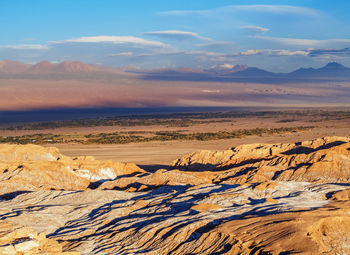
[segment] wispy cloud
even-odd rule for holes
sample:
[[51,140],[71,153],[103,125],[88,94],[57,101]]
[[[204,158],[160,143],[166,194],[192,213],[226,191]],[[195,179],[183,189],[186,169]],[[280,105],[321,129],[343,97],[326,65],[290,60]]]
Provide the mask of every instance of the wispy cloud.
[[350,48],[345,48],[341,49],[316,49],[310,50],[310,56],[313,57],[325,56],[332,57],[349,57],[350,55]]
[[109,56],[113,57],[118,56],[132,56],[135,54],[132,52],[122,52],[118,53],[110,54]]
[[172,51],[157,52],[149,53],[132,54],[128,53],[124,54],[125,53],[112,54],[109,56],[114,56],[127,55],[135,57],[149,57],[154,56],[152,57],[159,56],[173,56],[177,55],[178,56],[182,55],[202,56],[214,57],[221,56],[226,56],[226,54],[208,51],[198,50],[174,50]]
[[311,53],[307,50],[299,50],[295,51],[287,50],[271,50],[267,49],[263,50],[253,49],[251,49],[249,50],[237,53],[236,53],[233,55],[240,56],[249,56],[260,55],[279,56],[306,56],[310,54]]
[[311,16],[319,14],[319,11],[316,10],[311,8],[303,7],[299,6],[283,5],[238,5],[236,6],[231,6],[231,8],[242,11],[246,11],[263,12],[277,14],[281,15],[286,14],[309,15],[311,15]]
[[48,48],[48,46],[47,45],[35,44],[20,44],[16,45],[0,45],[0,48],[5,49],[22,50],[47,50]]
[[289,14],[314,16],[319,14],[320,12],[314,9],[305,7],[288,5],[231,5],[212,9],[202,10],[186,10],[182,11],[178,10],[168,11],[157,13],[163,15],[208,15],[220,13],[237,12],[237,11],[269,13],[273,14],[282,15]]
[[[88,63],[97,63],[105,65],[118,66],[138,64],[142,62],[133,62],[133,56],[141,54],[151,54],[165,52],[170,52],[175,50],[175,48],[167,44],[154,40],[147,40],[142,38],[131,36],[94,36],[90,37],[81,37],[56,41],[51,41],[41,45],[37,44],[0,45],[0,59],[10,59],[27,62],[37,62],[43,60],[53,61],[76,60],[82,61]],[[143,65],[150,65],[154,63],[143,63]],[[126,58],[129,62],[125,62]]]
[[[314,64],[318,61],[324,61],[328,58],[333,60],[342,59],[350,63],[350,39],[339,39],[317,40],[295,38],[273,37],[257,35],[248,37],[255,43],[242,49],[239,42],[217,41],[208,38],[190,43],[183,50],[175,43],[167,44],[154,40],[149,40],[131,36],[104,36],[82,37],[38,44],[0,45],[0,59],[10,59],[28,62],[36,62],[44,59],[50,61],[78,60],[84,62],[118,67],[125,66],[134,66],[142,68],[173,67],[182,66],[196,68],[207,68],[214,65],[231,64],[244,64],[277,70],[281,67],[280,60],[285,64],[286,68],[296,68],[302,63]],[[162,36],[171,34],[176,36],[193,37],[201,37],[198,33],[171,30],[150,32]],[[255,48],[254,44],[261,46]]]
[[242,26],[241,28],[248,31],[256,33],[264,33],[269,31],[270,29],[259,26]]
[[193,32],[174,30],[168,30],[164,31],[160,31],[148,32],[142,33],[146,35],[155,36],[161,38],[167,39],[178,40],[199,40],[208,41],[213,40],[210,38],[201,36],[198,34]]
[[152,46],[162,47],[166,47],[167,45],[161,42],[151,40],[147,40],[145,39],[132,36],[93,36],[89,37],[82,37],[71,39],[64,40],[60,41],[56,41],[50,42],[51,44],[70,43],[104,43],[123,44],[130,43],[143,45]]
[[259,36],[254,36],[253,38],[259,39],[275,43],[282,45],[291,46],[299,46],[307,48],[308,47],[316,48],[321,47],[326,47],[332,45],[350,44],[350,39],[330,39],[320,40],[310,39],[290,38],[277,37]]

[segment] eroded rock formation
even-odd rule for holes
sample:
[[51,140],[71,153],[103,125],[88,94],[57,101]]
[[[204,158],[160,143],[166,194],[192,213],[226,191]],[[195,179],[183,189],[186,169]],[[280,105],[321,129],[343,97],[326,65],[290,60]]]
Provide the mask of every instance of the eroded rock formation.
[[29,254],[37,254],[68,255],[79,255],[79,252],[62,252],[62,246],[58,242],[53,239],[48,239],[43,233],[39,234],[30,228],[16,225],[6,222],[0,222],[0,254],[6,255]]
[[292,144],[262,144],[242,145],[230,150],[214,152],[208,151],[199,151],[174,161],[171,170],[160,169],[154,172],[147,172],[132,164],[99,161],[89,157],[70,158],[60,154],[57,149],[37,146],[0,145],[0,156],[0,248],[1,254],[63,254],[76,254],[350,254],[350,191],[350,138],[329,137],[311,141]]
[[82,157],[70,158],[59,153],[58,149],[53,147],[47,148],[35,145],[0,145],[0,192],[3,194],[19,191],[52,190],[84,190],[88,189],[90,184],[105,180],[111,180],[121,176],[145,172],[134,164],[128,163],[118,163],[110,161],[100,161],[96,160],[92,157]]

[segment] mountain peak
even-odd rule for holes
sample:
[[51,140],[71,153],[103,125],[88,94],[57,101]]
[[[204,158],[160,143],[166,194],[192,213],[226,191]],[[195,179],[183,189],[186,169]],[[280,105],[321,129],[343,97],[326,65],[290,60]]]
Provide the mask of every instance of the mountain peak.
[[340,68],[344,68],[346,67],[341,64],[337,62],[330,62],[324,67],[323,68],[331,69],[329,68],[336,69]]
[[50,73],[54,72],[63,73],[86,73],[90,72],[99,71],[99,67],[97,66],[92,65],[83,63],[82,62],[66,60],[66,61],[59,63],[51,63],[47,61],[42,61],[30,67],[29,71],[36,72],[45,73],[49,72]]
[[43,70],[47,72],[47,71],[51,71],[51,70],[53,66],[53,64],[47,61],[41,61],[37,63],[38,64],[32,65],[29,69],[29,71],[35,72],[39,72],[43,71]]
[[66,72],[91,72],[98,71],[98,68],[92,65],[87,64],[77,61],[73,61],[67,60],[59,64],[57,64],[57,71]]
[[5,60],[0,61],[0,72],[11,73],[13,73],[24,72],[30,65],[20,62],[9,60],[5,59]]
[[243,71],[249,68],[248,66],[240,64],[236,65],[227,64],[223,64],[221,65],[217,65],[210,68],[209,71],[215,72],[226,73],[233,73]]

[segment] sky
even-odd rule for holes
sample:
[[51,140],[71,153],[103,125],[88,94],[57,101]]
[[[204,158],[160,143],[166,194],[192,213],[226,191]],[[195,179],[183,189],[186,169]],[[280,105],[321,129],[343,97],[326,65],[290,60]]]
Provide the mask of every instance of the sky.
[[118,67],[131,66],[148,69],[186,67],[203,69],[218,66],[228,67],[239,64],[244,64],[276,72],[288,72],[301,67],[320,67],[333,60],[350,67],[350,0],[344,0],[231,0],[179,0],[173,1],[153,0],[22,0],[0,0],[0,59],[7,59],[31,63],[47,60],[54,63],[66,60],[74,60],[88,63]]

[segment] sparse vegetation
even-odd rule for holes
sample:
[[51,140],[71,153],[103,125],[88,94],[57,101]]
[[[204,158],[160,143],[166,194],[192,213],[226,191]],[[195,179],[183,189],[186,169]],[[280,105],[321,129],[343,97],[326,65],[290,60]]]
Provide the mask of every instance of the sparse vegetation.
[[30,144],[28,143],[37,144],[75,143],[88,144],[118,144],[135,143],[155,141],[191,140],[205,141],[212,140],[239,138],[247,136],[270,134],[280,134],[292,132],[297,132],[314,128],[311,126],[301,126],[297,127],[266,128],[244,129],[230,131],[187,133],[179,131],[169,132],[171,131],[145,132],[122,132],[104,133],[83,135],[69,134],[39,134],[18,136],[0,137],[0,143]]
[[102,118],[100,119],[72,120],[58,121],[48,122],[44,122],[29,124],[25,124],[13,126],[6,128],[8,130],[40,130],[55,129],[63,127],[85,127],[108,126],[119,126],[123,127],[142,126],[158,126],[181,127],[188,127],[197,124],[205,124],[217,122],[218,123],[226,122],[230,122],[230,120],[221,119],[219,120],[193,120],[188,118],[182,119],[156,119],[152,118],[148,119],[118,119]]
[[294,119],[284,119],[276,121],[276,123],[288,123],[298,121]]
[[179,127],[189,127],[195,125],[215,123],[234,122],[236,118],[260,118],[265,119],[272,118],[276,119],[275,123],[285,123],[294,122],[298,120],[303,120],[307,122],[314,122],[330,120],[335,120],[350,119],[350,111],[333,111],[312,109],[310,110],[281,111],[240,111],[218,112],[183,113],[159,114],[132,115],[87,119],[68,120],[44,122],[26,123],[4,127],[0,127],[3,130],[45,130],[56,129],[64,127],[86,127],[109,126],[129,127],[140,126],[156,126]]

